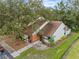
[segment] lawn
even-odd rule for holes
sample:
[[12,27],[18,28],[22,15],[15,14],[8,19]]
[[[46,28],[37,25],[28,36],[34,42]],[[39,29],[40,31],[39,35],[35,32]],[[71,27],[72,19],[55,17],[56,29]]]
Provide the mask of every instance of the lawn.
[[79,59],[79,39],[78,41],[74,43],[74,44],[71,48],[70,50],[69,48],[69,53],[67,54],[66,59]]
[[79,34],[75,34],[73,35],[66,40],[62,45],[56,48],[51,48],[47,50],[41,51],[33,49],[35,48],[30,48],[30,49],[22,53],[20,56],[16,57],[16,59],[61,59],[63,55],[72,44],[74,41],[78,39],[79,35]]

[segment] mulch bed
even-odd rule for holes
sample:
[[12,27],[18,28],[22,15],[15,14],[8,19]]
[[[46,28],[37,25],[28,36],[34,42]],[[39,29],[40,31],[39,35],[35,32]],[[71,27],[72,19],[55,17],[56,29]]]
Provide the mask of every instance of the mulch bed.
[[5,42],[14,49],[17,50],[18,50],[28,45],[27,43],[23,41],[18,39],[14,40],[10,37],[8,36],[7,35],[4,39]]
[[55,45],[59,46],[64,43],[67,39],[69,37],[73,35],[75,33],[72,33],[67,36],[63,37],[55,43],[57,44]]
[[58,46],[65,42],[65,41],[67,37],[63,37],[65,38],[62,38],[56,42],[57,47]]

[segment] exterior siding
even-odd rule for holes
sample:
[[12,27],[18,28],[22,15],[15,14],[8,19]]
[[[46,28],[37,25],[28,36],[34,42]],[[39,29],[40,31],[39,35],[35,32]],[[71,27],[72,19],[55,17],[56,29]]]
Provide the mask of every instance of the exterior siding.
[[60,38],[64,36],[65,30],[64,29],[65,25],[62,23],[53,35],[54,37],[54,42],[57,42]]
[[40,39],[38,35],[36,34],[32,34],[32,42],[36,41]]

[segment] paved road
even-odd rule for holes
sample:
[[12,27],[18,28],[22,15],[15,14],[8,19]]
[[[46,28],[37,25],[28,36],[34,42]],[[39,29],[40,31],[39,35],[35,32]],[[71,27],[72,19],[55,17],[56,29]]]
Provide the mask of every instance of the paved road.
[[0,51],[0,59],[14,59],[6,49],[2,54]]

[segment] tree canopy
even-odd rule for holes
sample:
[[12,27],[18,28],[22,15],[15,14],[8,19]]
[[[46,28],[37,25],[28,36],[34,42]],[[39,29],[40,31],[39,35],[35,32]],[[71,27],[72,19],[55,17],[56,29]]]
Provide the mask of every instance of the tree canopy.
[[[78,22],[79,22],[79,0],[65,0],[60,2],[60,3],[59,2],[54,11],[54,17],[57,20],[63,21],[65,24],[68,25],[73,31],[79,31],[79,28],[78,28],[79,27],[79,23]],[[65,1],[65,2],[64,2]]]
[[68,24],[68,28],[69,26],[73,31],[77,31],[79,30],[78,26],[79,28],[79,22],[78,24],[79,20],[79,0],[66,0],[62,1],[55,6],[55,8],[48,8],[43,5],[43,0],[28,0],[28,2],[25,2],[25,0],[0,0],[0,35],[7,35],[14,34],[16,38],[17,37],[21,36],[23,35],[23,31],[27,25],[31,22],[35,21],[38,17],[43,17],[47,20],[51,20],[49,21],[56,20],[63,21],[67,26]]

